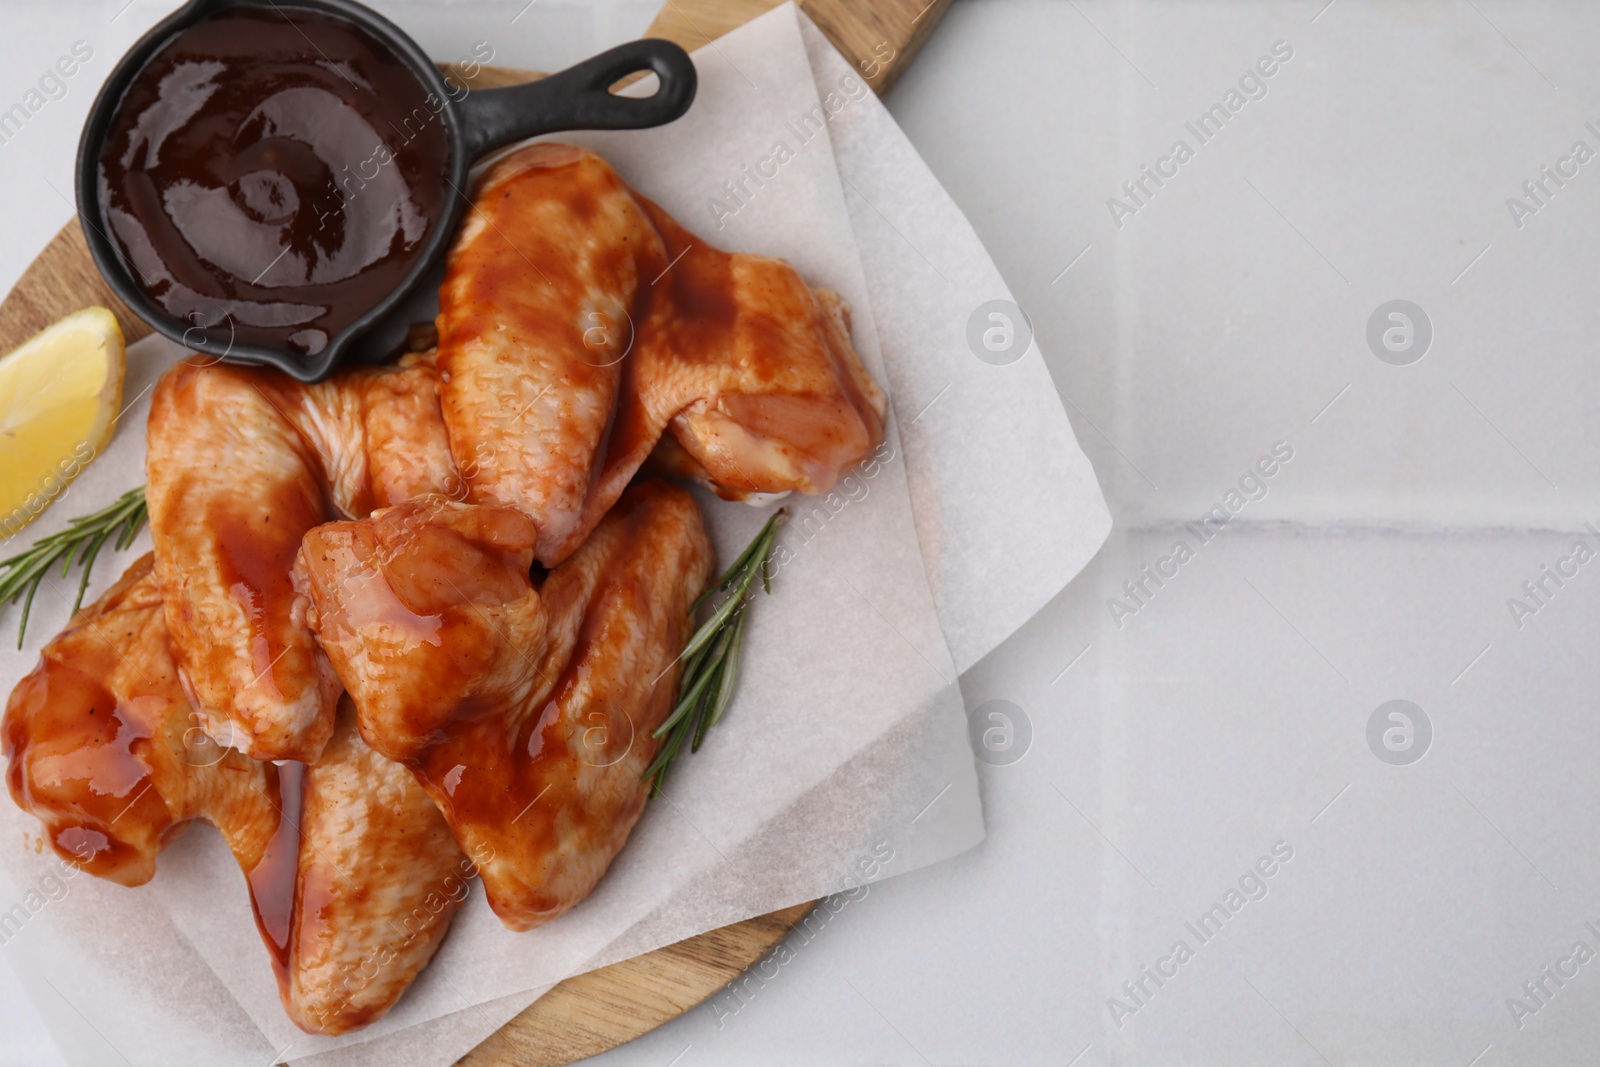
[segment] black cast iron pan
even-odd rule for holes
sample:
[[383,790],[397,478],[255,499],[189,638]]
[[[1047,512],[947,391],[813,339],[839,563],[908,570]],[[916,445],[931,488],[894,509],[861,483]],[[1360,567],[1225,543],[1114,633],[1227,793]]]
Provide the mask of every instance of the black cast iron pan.
[[[467,205],[468,171],[476,159],[506,144],[543,134],[582,129],[610,130],[654,127],[673,121],[688,111],[698,83],[693,63],[680,46],[666,40],[646,39],[623,44],[556,74],[522,86],[465,92],[448,82],[418,45],[391,22],[354,0],[298,0],[282,5],[249,0],[192,0],[144,35],[118,62],[92,106],[79,143],[75,182],[79,217],[95,263],[117,296],[158,332],[193,349],[227,361],[276,367],[304,382],[320,380],[345,358],[372,350],[370,334],[430,276],[434,279]],[[200,326],[169,314],[145,294],[109,233],[98,191],[98,168],[121,98],[149,59],[180,31],[223,10],[242,6],[301,8],[336,16],[357,24],[404,63],[425,90],[444,102],[441,113],[449,139],[449,192],[444,215],[418,252],[402,282],[337,334],[316,355],[237,341],[227,326]],[[660,83],[655,94],[644,98],[614,95],[609,88],[625,76],[653,71]]]

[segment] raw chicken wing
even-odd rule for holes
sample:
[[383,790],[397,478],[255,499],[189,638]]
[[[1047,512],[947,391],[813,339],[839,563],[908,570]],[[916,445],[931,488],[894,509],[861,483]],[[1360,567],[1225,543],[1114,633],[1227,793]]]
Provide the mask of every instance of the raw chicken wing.
[[[622,441],[655,444],[664,426],[724,495],[828,492],[841,475],[864,460],[882,440],[887,403],[850,343],[848,309],[836,292],[810,289],[788,263],[767,257],[719,251],[683,228],[652,202],[643,203],[665,240],[674,263],[652,295],[651,313],[642,331],[638,354],[628,363],[616,437]],[[609,459],[620,470],[637,469],[636,453]]]
[[538,559],[553,565],[575,548],[588,529],[579,527],[590,482],[614,411],[623,358],[634,342],[631,317],[637,292],[661,267],[641,276],[647,265],[664,264],[660,237],[616,172],[596,153],[567,145],[539,144],[509,154],[486,173],[449,257],[437,319],[442,402],[452,450],[477,502],[518,508],[538,523]]
[[[296,1024],[309,1032],[336,1035],[366,1026],[385,1015],[434,956],[469,889],[475,866],[458,848],[442,815],[408,770],[373,751],[357,732],[353,707],[342,702],[335,731],[319,762],[304,770],[297,876],[294,885],[287,963],[280,988],[285,1009]],[[276,902],[281,923],[284,900]]]
[[79,611],[67,628],[44,647],[39,665],[12,692],[0,727],[10,792],[17,805],[40,819],[55,852],[88,872],[125,885],[141,885],[153,876],[157,854],[189,820],[203,819],[217,826],[244,870],[253,878],[268,865],[269,844],[279,825],[279,782],[276,768],[215,745],[199,728],[178,678],[150,556],[146,554],[97,602]]
[[452,449],[475,502],[517,507],[539,526],[535,558],[552,567],[573,553],[618,498],[670,426],[686,468],[728,497],[746,499],[791,491],[822,493],[877,446],[882,437],[887,403],[850,344],[847,310],[837,294],[811,288],[782,260],[722,252],[685,230],[656,205],[631,192],[601,156],[582,148],[544,143],[512,153],[490,170],[449,260],[437,321],[444,415]]

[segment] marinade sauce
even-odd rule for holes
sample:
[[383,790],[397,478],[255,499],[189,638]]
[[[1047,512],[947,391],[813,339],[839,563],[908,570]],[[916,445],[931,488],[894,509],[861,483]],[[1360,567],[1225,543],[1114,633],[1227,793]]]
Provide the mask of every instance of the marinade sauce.
[[232,7],[180,31],[148,61],[124,95],[99,164],[99,199],[112,235],[145,293],[170,315],[245,342],[314,354],[398,286],[444,213],[450,150],[441,101],[374,37],[347,20],[306,8]]

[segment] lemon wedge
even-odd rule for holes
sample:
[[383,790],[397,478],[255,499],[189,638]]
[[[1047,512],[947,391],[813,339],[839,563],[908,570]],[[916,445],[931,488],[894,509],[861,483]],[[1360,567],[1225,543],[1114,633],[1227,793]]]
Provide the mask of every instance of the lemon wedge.
[[8,536],[41,514],[109,442],[120,407],[126,365],[124,337],[112,311],[92,306],[64,317],[0,360],[0,537]]

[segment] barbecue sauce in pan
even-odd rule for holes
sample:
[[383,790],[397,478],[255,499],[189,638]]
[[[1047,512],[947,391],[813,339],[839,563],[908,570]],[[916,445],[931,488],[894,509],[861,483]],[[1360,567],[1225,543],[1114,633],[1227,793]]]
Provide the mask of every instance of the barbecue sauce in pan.
[[169,314],[200,327],[229,330],[234,340],[314,354],[399,285],[446,210],[450,152],[442,101],[367,31],[341,18],[301,8],[244,6],[227,9],[180,31],[147,62],[126,93],[99,164],[99,200],[115,241],[145,293]]

